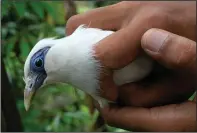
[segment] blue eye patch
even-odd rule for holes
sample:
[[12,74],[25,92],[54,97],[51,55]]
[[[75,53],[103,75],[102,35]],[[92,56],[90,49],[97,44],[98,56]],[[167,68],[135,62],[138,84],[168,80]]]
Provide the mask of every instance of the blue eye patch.
[[46,47],[42,49],[41,49],[33,55],[30,61],[30,70],[33,72],[39,73],[43,73],[44,72],[45,74],[44,64],[45,56],[48,51],[50,47]]

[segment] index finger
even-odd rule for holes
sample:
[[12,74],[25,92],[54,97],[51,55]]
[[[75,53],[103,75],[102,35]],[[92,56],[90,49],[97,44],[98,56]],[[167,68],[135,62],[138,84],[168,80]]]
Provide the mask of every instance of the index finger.
[[[94,9],[91,10],[82,14],[79,14],[74,16],[69,19],[66,25],[66,34],[68,35],[72,34],[75,29],[76,29],[79,25],[84,24],[89,26],[87,27],[98,28],[105,30],[116,30],[120,29],[121,25],[124,20],[124,16],[129,13],[126,13],[125,11],[129,4],[125,5],[124,2],[121,2],[116,4],[98,8]],[[124,3],[124,7],[123,5]]]

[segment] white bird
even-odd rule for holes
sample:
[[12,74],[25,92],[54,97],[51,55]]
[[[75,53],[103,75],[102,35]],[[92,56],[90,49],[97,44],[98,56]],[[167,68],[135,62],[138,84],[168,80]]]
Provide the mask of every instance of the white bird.
[[[93,97],[102,106],[107,102],[99,95],[100,87],[99,82],[102,64],[95,57],[95,53],[94,48],[98,43],[101,40],[110,35],[114,33],[113,31],[108,31],[95,28],[89,28],[84,25],[80,25],[71,35],[60,39],[50,38],[43,39],[38,42],[33,48],[30,52],[26,60],[24,67],[24,81],[26,85],[24,92],[24,102],[26,110],[28,110],[30,106],[33,97],[38,89],[47,84],[60,82],[69,84],[87,93]],[[152,69],[152,60],[146,56],[138,58],[125,67],[119,70],[115,70],[113,76],[115,84],[119,86],[126,83],[133,82],[137,81],[142,79],[149,74]]]

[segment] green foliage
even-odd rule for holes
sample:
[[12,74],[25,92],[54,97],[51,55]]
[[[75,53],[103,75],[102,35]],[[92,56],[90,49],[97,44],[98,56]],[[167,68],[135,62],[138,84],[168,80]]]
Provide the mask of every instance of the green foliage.
[[[66,22],[64,19],[65,16],[64,1],[59,1],[55,2],[49,1],[31,1],[25,0],[27,1],[16,2],[18,1],[2,1],[2,13],[1,17],[2,29],[1,31],[2,35],[2,53],[3,59],[5,63],[8,76],[15,96],[17,100],[17,106],[20,112],[21,117],[24,127],[25,131],[49,131],[53,132],[80,131],[89,131],[92,125],[95,121],[98,114],[96,111],[93,116],[90,115],[88,106],[86,105],[85,94],[81,91],[77,90],[74,94],[74,88],[68,85],[62,84],[56,84],[42,88],[38,92],[38,93],[34,99],[30,111],[26,112],[24,108],[23,93],[24,87],[25,85],[22,78],[24,74],[23,69],[25,60],[28,54],[32,48],[40,39],[48,37],[55,37],[53,36],[61,37],[65,36],[65,26]],[[78,12],[81,13],[94,8],[94,2],[82,2],[78,1],[74,3],[76,3]],[[109,127],[109,131],[121,131],[118,129]]]

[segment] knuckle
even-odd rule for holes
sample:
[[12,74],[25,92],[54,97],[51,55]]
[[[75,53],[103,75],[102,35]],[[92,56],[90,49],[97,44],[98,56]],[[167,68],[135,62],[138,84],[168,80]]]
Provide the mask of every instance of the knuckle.
[[71,17],[70,17],[67,22],[66,26],[66,30],[67,34],[69,32],[71,32],[71,30],[77,27],[77,24],[79,19],[79,15],[75,15]]
[[155,7],[153,7],[150,11],[150,7],[148,6],[143,9],[142,10],[143,14],[144,13],[148,15],[144,15],[144,21],[146,21],[149,26],[153,28],[165,28],[165,26],[167,23],[168,17],[166,12],[159,8]]
[[[149,19],[154,22],[157,22],[162,23],[162,25],[165,21],[166,23],[167,17],[167,16],[164,12],[159,9],[160,10],[156,10],[151,14]],[[156,21],[154,21],[154,20],[155,20]]]

